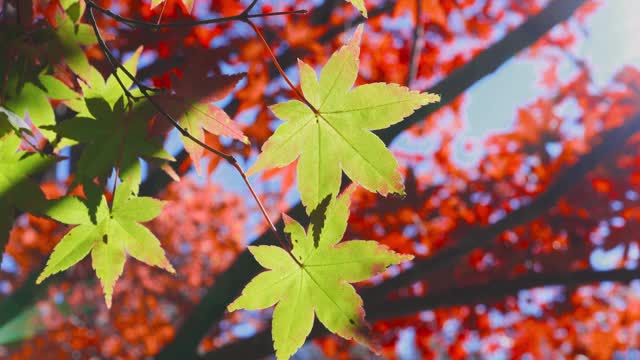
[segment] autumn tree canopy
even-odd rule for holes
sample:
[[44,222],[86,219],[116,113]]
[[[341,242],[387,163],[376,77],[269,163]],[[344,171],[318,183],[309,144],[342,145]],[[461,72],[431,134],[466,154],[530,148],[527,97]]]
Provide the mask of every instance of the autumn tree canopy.
[[[0,354],[5,358],[250,359],[276,354],[277,358],[465,358],[473,356],[507,358],[609,358],[637,351],[640,296],[635,280],[640,249],[634,237],[639,220],[640,70],[621,64],[605,83],[597,79],[595,65],[579,46],[591,36],[590,20],[607,5],[597,0],[323,0],[163,0],[4,0],[0,15],[0,232]],[[461,132],[494,116],[489,110],[476,119],[467,109],[472,89],[511,62],[524,60],[537,64],[525,70],[537,77],[537,93],[518,105],[510,124],[459,150]],[[604,268],[597,263],[613,250],[620,254]],[[472,160],[460,161],[460,152],[474,155]],[[510,89],[529,86],[512,80]]]

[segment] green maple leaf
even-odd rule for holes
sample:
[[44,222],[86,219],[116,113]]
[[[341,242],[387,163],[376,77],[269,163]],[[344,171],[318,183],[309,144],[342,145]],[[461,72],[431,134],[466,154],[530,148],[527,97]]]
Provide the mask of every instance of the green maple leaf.
[[[125,93],[113,74],[106,81],[93,67],[86,84],[81,85],[83,95],[64,101],[68,106],[77,112],[76,116],[55,126],[44,127],[67,139],[60,144],[61,147],[78,143],[86,145],[79,159],[77,174],[80,182],[87,182],[96,177],[104,178],[109,175],[113,167],[119,166],[124,172],[122,178],[126,177],[129,169],[135,168],[140,157],[149,159],[156,158],[167,160],[175,160],[163,148],[160,142],[148,136],[148,123],[156,111],[146,99],[130,104],[126,98]],[[123,66],[134,75],[142,48],[138,48]],[[132,87],[133,81],[118,69],[119,77],[126,88]]]
[[361,25],[349,43],[333,54],[321,73],[319,82],[313,69],[300,60],[299,64],[302,90],[306,99],[318,110],[317,114],[301,101],[293,100],[272,106],[271,110],[284,121],[264,145],[256,163],[247,171],[250,175],[268,168],[285,166],[298,158],[298,185],[303,204],[309,209],[315,208],[327,195],[338,193],[341,179],[341,169],[354,181],[369,190],[385,195],[389,193],[403,193],[404,188],[397,161],[381,140],[370,131],[386,128],[400,121],[425,104],[439,101],[439,95],[417,92],[395,84],[375,83],[359,86],[351,90],[358,73],[359,46],[362,32]]
[[140,157],[174,160],[172,156],[165,151],[160,142],[149,138],[147,132],[148,123],[154,111],[153,107],[146,101],[137,101],[130,110],[126,109],[124,99],[120,98],[112,108],[103,98],[87,98],[86,103],[89,115],[79,115],[60,124],[54,128],[56,132],[64,137],[86,145],[78,161],[77,175],[80,182],[86,183],[96,177],[103,178],[109,175],[113,167],[119,167],[122,179],[127,176],[129,171],[136,168]]
[[17,134],[22,128],[17,127],[12,123],[4,112],[0,112],[0,204],[7,206],[15,206],[24,211],[32,212],[41,209],[45,199],[43,194],[36,182],[32,181],[30,177],[46,169],[50,166],[55,163],[55,158],[50,156],[39,153],[32,153],[19,150],[21,139]]
[[[125,91],[119,83],[116,76],[112,74],[105,80],[98,70],[91,66],[86,71],[85,81],[79,83],[82,91],[82,95],[65,101],[65,104],[78,113],[79,116],[92,114],[87,107],[86,98],[103,98],[112,108],[120,98],[126,98]],[[130,73],[135,77],[140,56],[143,50],[140,45],[122,65]],[[123,70],[117,69],[116,73],[120,79],[125,88],[129,89],[133,84],[133,80],[127,76]],[[135,95],[139,95],[138,90]]]
[[349,192],[328,204],[325,220],[317,222],[313,218],[308,234],[295,220],[285,217],[285,231],[290,237],[293,244],[292,255],[299,259],[300,267],[283,248],[272,246],[250,246],[249,249],[259,263],[268,270],[257,275],[244,289],[240,297],[227,307],[230,312],[239,309],[255,310],[267,308],[277,303],[273,316],[273,339],[278,359],[287,359],[299,349],[312,329],[315,314],[328,330],[347,339],[354,339],[371,346],[367,335],[368,327],[364,319],[362,301],[350,283],[362,281],[385,270],[387,266],[411,260],[414,256],[398,254],[374,241],[353,240],[339,243],[345,231],[349,214]]
[[103,196],[94,221],[89,214],[87,204],[82,199],[71,196],[52,201],[45,215],[66,224],[77,225],[68,232],[56,246],[48,260],[45,268],[36,281],[40,283],[49,276],[68,269],[91,253],[92,265],[102,285],[107,306],[111,306],[114,285],[122,273],[125,263],[127,254],[145,263],[162,268],[172,273],[176,272],[167,259],[158,239],[144,226],[139,222],[146,222],[158,217],[165,203],[149,197],[138,197],[135,183],[128,179],[117,188],[111,210],[107,205],[106,200]]
[[44,198],[37,183],[31,180],[30,177],[46,169],[56,161],[53,157],[37,153],[30,153],[17,150],[20,143],[20,138],[13,135],[6,135],[0,139],[0,196],[1,202],[5,205],[12,204],[25,211],[35,211],[41,208],[44,200]]
[[[125,92],[113,74],[106,81],[93,67],[86,84],[81,85],[83,96],[74,98],[64,102],[71,108],[77,112],[76,116],[55,126],[46,127],[66,139],[60,146],[72,145],[79,142],[85,146],[78,161],[77,177],[79,183],[87,183],[97,177],[103,179],[110,175],[112,169],[118,166],[122,180],[138,167],[140,157],[147,159],[159,159],[173,161],[173,157],[165,151],[159,139],[150,138],[148,132],[149,121],[155,113],[155,109],[149,101],[144,99],[131,103],[126,99]],[[130,72],[135,76],[138,60],[142,50],[140,46],[123,65]],[[125,75],[123,71],[117,70],[125,89],[133,86],[133,81]]]
[[85,80],[90,74],[92,68],[82,46],[88,46],[98,43],[92,28],[89,24],[77,23],[77,20],[80,16],[83,10],[79,10],[85,5],[80,6],[79,3],[77,7],[73,7],[75,14],[57,14],[56,19],[58,26],[55,31],[56,35],[55,40],[51,41],[47,56],[51,58],[51,62],[55,63],[56,59],[63,59],[69,68],[76,74]]

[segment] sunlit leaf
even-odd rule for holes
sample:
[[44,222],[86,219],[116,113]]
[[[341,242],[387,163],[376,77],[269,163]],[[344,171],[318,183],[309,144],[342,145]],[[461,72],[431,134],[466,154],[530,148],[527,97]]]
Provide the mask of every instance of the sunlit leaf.
[[108,207],[104,196],[100,203],[94,220],[86,215],[88,207],[81,199],[72,197],[60,199],[53,204],[46,215],[59,221],[79,225],[69,231],[56,246],[48,260],[45,268],[38,278],[37,284],[52,275],[67,269],[86,257],[90,252],[95,271],[102,284],[107,305],[111,307],[113,290],[117,280],[122,274],[127,254],[150,265],[157,266],[173,273],[175,271],[167,259],[158,239],[145,227],[139,223],[151,220],[159,215],[163,206],[163,202],[150,198],[137,196],[137,187],[128,180],[121,184],[116,192],[112,208]]
[[298,158],[298,186],[303,203],[308,210],[316,207],[326,195],[338,193],[342,170],[354,181],[369,190],[385,195],[389,193],[403,193],[403,185],[397,161],[381,140],[370,131],[386,128],[400,121],[422,106],[440,100],[438,95],[417,92],[395,84],[375,83],[364,85],[351,89],[357,77],[359,49],[362,30],[361,25],[349,43],[334,54],[322,70],[318,81],[312,68],[303,62],[299,62],[301,85],[305,97],[318,112],[316,113],[301,101],[293,100],[272,106],[271,110],[284,122],[264,145],[256,162],[249,170],[249,175],[269,168],[285,166]]
[[229,312],[239,309],[256,310],[276,305],[273,317],[273,339],[278,359],[288,359],[301,347],[312,328],[315,314],[328,330],[347,339],[354,339],[371,347],[372,343],[368,336],[368,326],[365,322],[361,299],[349,283],[365,280],[385,270],[388,266],[411,260],[414,256],[398,254],[374,241],[357,240],[340,242],[345,231],[349,214],[349,192],[329,204],[322,230],[316,240],[312,230],[306,231],[293,219],[285,217],[285,230],[293,244],[292,254],[300,265],[282,248],[273,246],[248,247],[259,263],[268,270],[257,275],[245,288],[239,298],[229,305]]

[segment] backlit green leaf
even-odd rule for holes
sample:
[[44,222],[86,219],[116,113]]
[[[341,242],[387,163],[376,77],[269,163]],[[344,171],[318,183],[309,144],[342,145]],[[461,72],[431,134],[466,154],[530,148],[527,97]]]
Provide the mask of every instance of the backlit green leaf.
[[342,170],[355,182],[367,189],[385,195],[389,193],[404,193],[404,188],[397,161],[381,140],[370,131],[388,127],[400,121],[422,106],[440,100],[438,95],[417,92],[395,84],[376,83],[364,85],[351,89],[357,77],[359,50],[362,27],[358,27],[351,41],[334,54],[323,69],[318,80],[312,68],[299,61],[301,85],[305,97],[318,112],[316,113],[302,102],[294,100],[272,106],[271,110],[284,122],[264,145],[256,162],[247,173],[252,174],[269,168],[285,166],[298,158],[298,185],[302,201],[308,210],[316,207],[327,195],[339,193]]
[[97,177],[102,178],[107,177],[116,166],[125,171],[133,167],[139,166],[139,158],[156,158],[173,161],[173,157],[166,152],[159,141],[149,138],[147,131],[149,121],[153,114],[153,109],[147,101],[136,102],[130,110],[126,109],[123,97],[112,106],[103,98],[86,98],[86,115],[79,115],[52,128],[61,136],[85,145],[78,163],[78,179],[83,182]]
[[314,315],[331,331],[347,339],[354,339],[371,347],[361,299],[349,282],[361,281],[382,272],[390,265],[412,260],[413,256],[399,254],[376,242],[359,240],[340,242],[345,230],[349,214],[349,197],[352,192],[348,191],[345,195],[331,202],[326,210],[326,220],[317,240],[311,232],[307,232],[294,220],[285,217],[285,231],[291,238],[293,245],[292,253],[301,265],[295,262],[289,254],[280,247],[266,246],[248,247],[256,260],[268,270],[257,275],[245,288],[239,298],[229,305],[228,310],[233,311],[239,309],[256,310],[276,305],[273,317],[273,339],[278,359],[288,359],[302,346],[313,325]]
[[113,208],[109,209],[103,196],[94,218],[88,215],[88,208],[80,198],[68,197],[52,201],[46,214],[55,219],[68,223],[79,225],[70,230],[55,247],[44,270],[37,279],[37,283],[56,273],[64,271],[84,258],[91,253],[93,267],[103,287],[107,307],[111,306],[113,290],[116,282],[123,270],[127,254],[150,265],[160,267],[172,273],[176,272],[167,259],[158,239],[145,227],[138,223],[148,221],[158,216],[163,206],[163,202],[149,198],[137,196],[137,184],[133,186],[128,178],[116,191]]

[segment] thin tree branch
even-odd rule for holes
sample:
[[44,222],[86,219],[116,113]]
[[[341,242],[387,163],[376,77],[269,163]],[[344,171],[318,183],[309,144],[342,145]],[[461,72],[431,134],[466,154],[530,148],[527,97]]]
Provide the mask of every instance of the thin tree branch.
[[288,85],[300,100],[306,104],[315,114],[319,114],[319,112],[306,98],[291,81],[281,66],[276,56],[271,49],[268,43],[260,31],[254,23],[249,20],[244,21],[252,28],[256,35],[261,41],[264,46],[272,59],[275,66],[280,74]]
[[242,14],[246,15],[254,8],[258,1],[259,0],[252,0],[252,1],[245,9],[242,13]]
[[98,5],[92,0],[87,0],[87,5],[123,24],[134,27],[156,30],[166,28],[193,27],[203,25],[239,21],[244,21],[250,19],[286,15],[293,15],[306,14],[308,10],[299,10],[267,13],[253,14],[247,14],[255,5],[255,1],[244,11],[240,14],[227,17],[181,22],[167,23],[161,24],[143,21],[124,17]]
[[[582,286],[605,281],[627,283],[636,279],[640,279],[640,271],[636,269],[616,269],[607,271],[599,271],[587,270],[574,272],[553,274],[532,274],[509,280],[497,281],[489,283],[450,289],[437,294],[428,294],[421,297],[405,298],[388,302],[382,305],[372,306],[366,306],[367,319],[372,322],[412,315],[422,311],[459,306],[471,306],[477,304],[490,304],[509,296],[518,294],[520,291],[549,286]],[[268,328],[247,339],[243,339],[226,345],[203,356],[202,359],[210,360],[217,359],[236,359],[259,358],[265,357],[273,353],[273,342],[271,338],[271,329]],[[325,328],[317,323],[308,339],[312,339],[330,334]]]
[[[495,70],[520,51],[531,45],[555,25],[568,19],[575,10],[587,0],[554,0],[538,14],[530,18],[523,24],[436,85],[430,90],[441,95],[441,102],[423,107],[402,122],[378,133],[385,143],[389,144],[397,135],[455,99],[475,83]],[[243,287],[262,269],[248,251],[244,251],[225,272],[216,278],[216,282],[206,293],[183,323],[172,342],[165,346],[158,356],[157,359],[173,359],[185,354],[193,354],[199,342],[213,324],[221,319],[227,306],[240,292]],[[290,217],[300,219],[306,217],[304,207],[299,203],[288,212]],[[252,244],[257,245],[273,244],[268,236],[264,233]],[[393,6],[386,3],[389,12]],[[343,186],[348,182],[343,181]]]
[[98,42],[102,50],[112,66],[113,74],[121,87],[131,100],[135,99],[130,93],[128,89],[119,78],[118,70],[121,70],[140,90],[144,96],[154,108],[174,126],[181,134],[208,151],[220,157],[231,164],[236,162],[234,157],[211,147],[195,137],[182,127],[176,119],[171,115],[149,94],[146,86],[140,82],[132,75],[130,71],[119,62],[115,58],[107,46],[98,28],[93,11],[93,5],[88,2],[89,21],[93,28]]
[[466,236],[454,245],[437,253],[432,257],[420,261],[416,261],[410,269],[384,282],[377,286],[366,289],[362,294],[369,301],[384,302],[384,296],[390,292],[410,285],[415,282],[425,278],[430,272],[450,264],[475,249],[484,248],[492,244],[492,241],[505,231],[526,223],[542,215],[556,204],[560,198],[570,191],[577,179],[582,179],[605,159],[624,150],[623,144],[634,134],[640,130],[640,116],[635,116],[623,125],[608,131],[601,136],[602,140],[599,144],[594,146],[590,152],[582,156],[576,163],[561,174],[554,183],[550,184],[544,192],[530,203],[512,212],[493,224],[470,231]]
[[407,77],[407,86],[410,87],[413,81],[416,79],[419,67],[419,63],[421,51],[421,41],[424,34],[424,27],[421,22],[422,6],[422,0],[416,0],[415,13],[415,22],[412,41],[411,45],[410,60]]

